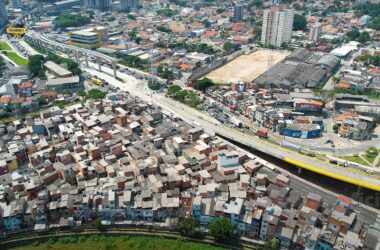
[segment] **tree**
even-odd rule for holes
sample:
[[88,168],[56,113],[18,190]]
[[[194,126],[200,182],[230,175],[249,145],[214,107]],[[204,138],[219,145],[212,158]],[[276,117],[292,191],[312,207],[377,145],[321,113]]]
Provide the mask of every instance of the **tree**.
[[233,227],[228,219],[224,218],[217,218],[210,222],[210,223],[208,227],[210,235],[214,237],[216,241],[224,242],[232,239],[234,235],[233,234]]
[[368,26],[368,27],[376,30],[380,30],[380,18],[379,16],[374,18],[370,21],[370,22]]
[[204,92],[206,89],[214,85],[214,82],[208,78],[202,78],[204,79],[197,80],[194,85],[195,90],[196,89]]
[[91,21],[90,17],[86,16],[79,15],[73,14],[61,14],[61,15],[55,18],[54,21],[55,26],[59,28],[75,27],[79,27],[87,24],[91,22]]
[[228,41],[226,41],[223,46],[223,50],[227,51],[225,52],[230,52],[235,49],[235,45],[232,43]]
[[272,240],[268,241],[267,240],[263,246],[258,249],[262,250],[278,250],[280,247],[278,239],[274,238]]
[[44,68],[44,62],[45,60],[43,56],[41,55],[33,55],[28,57],[28,68],[33,76],[43,76],[45,75]]
[[352,30],[346,33],[347,38],[350,40],[355,41],[359,38],[360,34],[359,30],[357,28],[353,28]]
[[192,217],[188,217],[190,218],[187,218],[180,220],[177,226],[177,229],[181,235],[191,237],[195,237],[199,236],[199,225]]
[[157,81],[151,80],[148,82],[148,87],[152,90],[156,91],[160,89],[161,88],[161,84]]
[[361,32],[357,40],[358,41],[361,43],[365,43],[371,40],[371,38],[368,32],[364,31],[366,32]]
[[297,14],[294,15],[293,29],[296,30],[301,30],[305,31],[307,26],[307,21],[305,16]]
[[169,85],[167,92],[167,96],[172,97],[174,97],[178,92],[182,90],[180,86],[176,85],[171,85],[170,87]]
[[88,98],[97,100],[99,99],[103,99],[106,95],[106,93],[100,90],[96,89],[92,89],[88,91],[87,96]]

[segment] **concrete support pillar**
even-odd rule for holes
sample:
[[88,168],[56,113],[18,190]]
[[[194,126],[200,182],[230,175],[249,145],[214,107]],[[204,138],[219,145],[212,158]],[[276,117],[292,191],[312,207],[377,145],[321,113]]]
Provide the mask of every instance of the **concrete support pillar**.
[[79,51],[76,50],[75,53],[75,59],[78,64],[82,63],[80,61]]
[[87,67],[89,67],[89,63],[88,56],[87,54],[84,54],[85,58],[85,62]]
[[117,78],[117,69],[115,61],[112,61],[112,65],[113,73],[114,78]]
[[102,70],[101,69],[101,62],[99,62],[98,65],[98,69],[101,73]]
[[302,168],[298,168],[297,171],[298,175],[302,174]]

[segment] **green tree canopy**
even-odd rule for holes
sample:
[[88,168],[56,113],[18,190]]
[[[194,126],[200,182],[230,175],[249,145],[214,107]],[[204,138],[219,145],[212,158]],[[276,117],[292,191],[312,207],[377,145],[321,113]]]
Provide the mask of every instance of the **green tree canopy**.
[[60,15],[54,19],[54,23],[56,27],[60,28],[75,27],[79,27],[90,23],[91,21],[90,17],[77,14],[62,14]]
[[223,242],[228,241],[232,239],[234,235],[233,234],[234,231],[232,226],[229,220],[223,217],[224,218],[217,218],[210,222],[209,226],[208,227],[210,235],[214,237],[216,239],[215,240]]
[[192,237],[200,235],[199,234],[199,224],[191,217],[187,218],[185,218],[179,221],[178,226],[177,224],[177,229],[181,235],[186,236]]
[[202,78],[204,79],[197,80],[194,85],[194,88],[201,91],[205,91],[208,88],[214,85],[214,82],[208,78]]
[[45,58],[41,55],[33,55],[28,57],[28,67],[33,77],[37,76],[42,77],[40,76],[45,76],[44,67]]
[[304,30],[302,31],[306,30],[307,25],[307,21],[305,16],[297,14],[294,15],[293,30]]

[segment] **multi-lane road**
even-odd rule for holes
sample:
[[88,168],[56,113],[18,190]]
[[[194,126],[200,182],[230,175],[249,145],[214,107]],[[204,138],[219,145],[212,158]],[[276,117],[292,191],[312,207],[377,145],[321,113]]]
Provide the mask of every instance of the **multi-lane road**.
[[[118,79],[114,78],[114,70],[106,65],[101,66],[102,73],[98,71],[98,64],[91,61],[82,68],[89,73],[105,80],[110,84],[123,90],[129,92],[145,101],[153,103],[160,107],[166,112],[181,118],[187,122],[204,128],[207,133],[214,134],[218,134],[247,146],[268,154],[289,163],[335,179],[342,180],[355,185],[360,186],[374,190],[380,191],[380,180],[372,177],[350,172],[343,168],[339,168],[326,162],[305,156],[293,151],[260,139],[255,136],[247,134],[235,129],[225,126],[215,119],[202,112],[175,101],[161,94],[155,93],[148,89],[145,83],[146,81],[137,79],[129,73],[123,70],[118,70],[116,73]],[[295,189],[307,191],[319,190],[328,203],[333,204],[336,198],[336,194],[332,193],[317,186],[307,183],[303,180],[294,176],[297,179]],[[367,222],[373,221],[379,211],[365,205],[361,205],[358,211],[361,213]],[[54,41],[54,46],[69,46],[60,44]],[[40,39],[51,42],[53,42],[44,36]],[[89,53],[87,50],[82,53]]]
[[[112,69],[103,68],[104,72],[96,71],[96,64],[89,64],[95,68],[84,68],[85,71],[106,81],[111,85],[120,89],[128,92],[138,97],[147,102],[155,104],[161,107],[165,112],[181,118],[185,121],[189,123],[195,124],[205,129],[205,131],[211,134],[219,133],[235,135],[236,141],[249,145],[251,140],[260,140],[253,136],[242,133],[236,130],[222,125],[215,119],[206,114],[193,109],[183,104],[166,97],[162,94],[156,93],[148,89],[144,82],[122,72],[118,72],[119,81],[112,76]],[[336,201],[337,194],[308,182],[297,176],[290,173],[290,172],[280,169],[279,171],[284,172],[292,177],[291,187],[299,193],[305,195],[310,192],[319,193],[327,204],[334,205]],[[369,224],[373,222],[380,211],[362,204],[356,207],[356,209],[361,220]],[[267,150],[273,150],[275,151],[278,146],[262,141],[262,147],[267,147]],[[266,174],[272,174],[274,173],[268,170]],[[289,154],[293,153],[293,151],[288,150]]]

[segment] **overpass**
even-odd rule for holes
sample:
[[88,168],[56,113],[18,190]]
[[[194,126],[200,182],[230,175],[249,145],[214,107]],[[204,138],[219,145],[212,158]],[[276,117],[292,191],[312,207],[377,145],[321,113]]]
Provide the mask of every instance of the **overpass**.
[[[158,94],[153,95],[145,90],[142,84],[132,79],[133,77],[122,72],[118,72],[118,79],[111,77],[112,73],[111,69],[104,67],[103,72],[107,74],[98,74],[99,77],[104,79],[112,85],[128,92],[148,102],[153,103],[161,107],[164,111],[181,118],[187,122],[203,128],[209,133],[218,135],[228,140],[233,141],[271,156],[296,167],[301,170],[304,169],[315,173],[324,176],[370,190],[380,192],[380,180],[379,176],[372,176],[361,173],[357,173],[351,172],[344,167],[340,167],[318,159],[314,157],[311,157],[259,138],[256,136],[242,132],[236,129],[225,126],[215,119],[204,113],[172,99]],[[97,74],[96,71],[87,69],[90,73]]]
[[113,77],[118,79],[118,69],[123,70],[128,70],[132,74],[139,77],[139,78],[148,79],[160,82],[162,84],[166,82],[166,80],[154,75],[137,69],[131,68],[121,64],[118,64],[119,59],[106,55],[97,51],[66,44],[55,41],[44,35],[33,31],[29,31],[29,32],[25,34],[24,39],[38,48],[50,51],[53,53],[60,52],[75,60],[79,64],[83,65],[83,61],[86,67],[90,67],[90,64],[97,64],[98,71],[103,72],[104,65],[108,65],[112,68],[113,72],[112,71]]
[[[223,137],[272,156],[278,159],[293,165],[302,170],[303,169],[344,182],[360,187],[375,191],[380,192],[380,178],[376,177],[348,171],[344,168],[336,166],[318,159],[307,156],[283,147],[258,138],[258,137],[244,133],[234,129],[224,126],[214,119],[203,113],[193,109],[183,104],[166,97],[148,94],[142,89],[133,89],[132,77],[118,70],[117,67],[122,68],[122,65],[116,65],[116,59],[107,55],[95,51],[64,44],[52,40],[43,35],[33,32],[29,32],[25,35],[25,39],[38,47],[53,51],[59,51],[75,59],[79,64],[84,57],[86,68],[90,67],[89,59],[105,63],[113,67],[109,68],[98,63],[98,71],[113,75],[113,78],[105,79],[111,83],[119,82],[118,79],[128,83],[118,87],[149,101],[154,100],[156,104],[191,123],[195,121],[209,132]],[[153,77],[149,73],[143,72],[143,77],[148,78]],[[136,70],[130,71],[132,73],[136,73]]]
[[107,64],[111,66],[113,70],[113,76],[117,79],[117,59],[96,51],[86,49],[78,47],[57,42],[48,38],[47,36],[31,31],[25,34],[24,39],[38,48],[50,51],[53,53],[60,52],[67,55],[70,58],[74,59],[78,64],[82,64],[82,60],[84,60],[86,66],[88,67],[91,60],[97,62],[99,72],[102,71],[102,64]]

